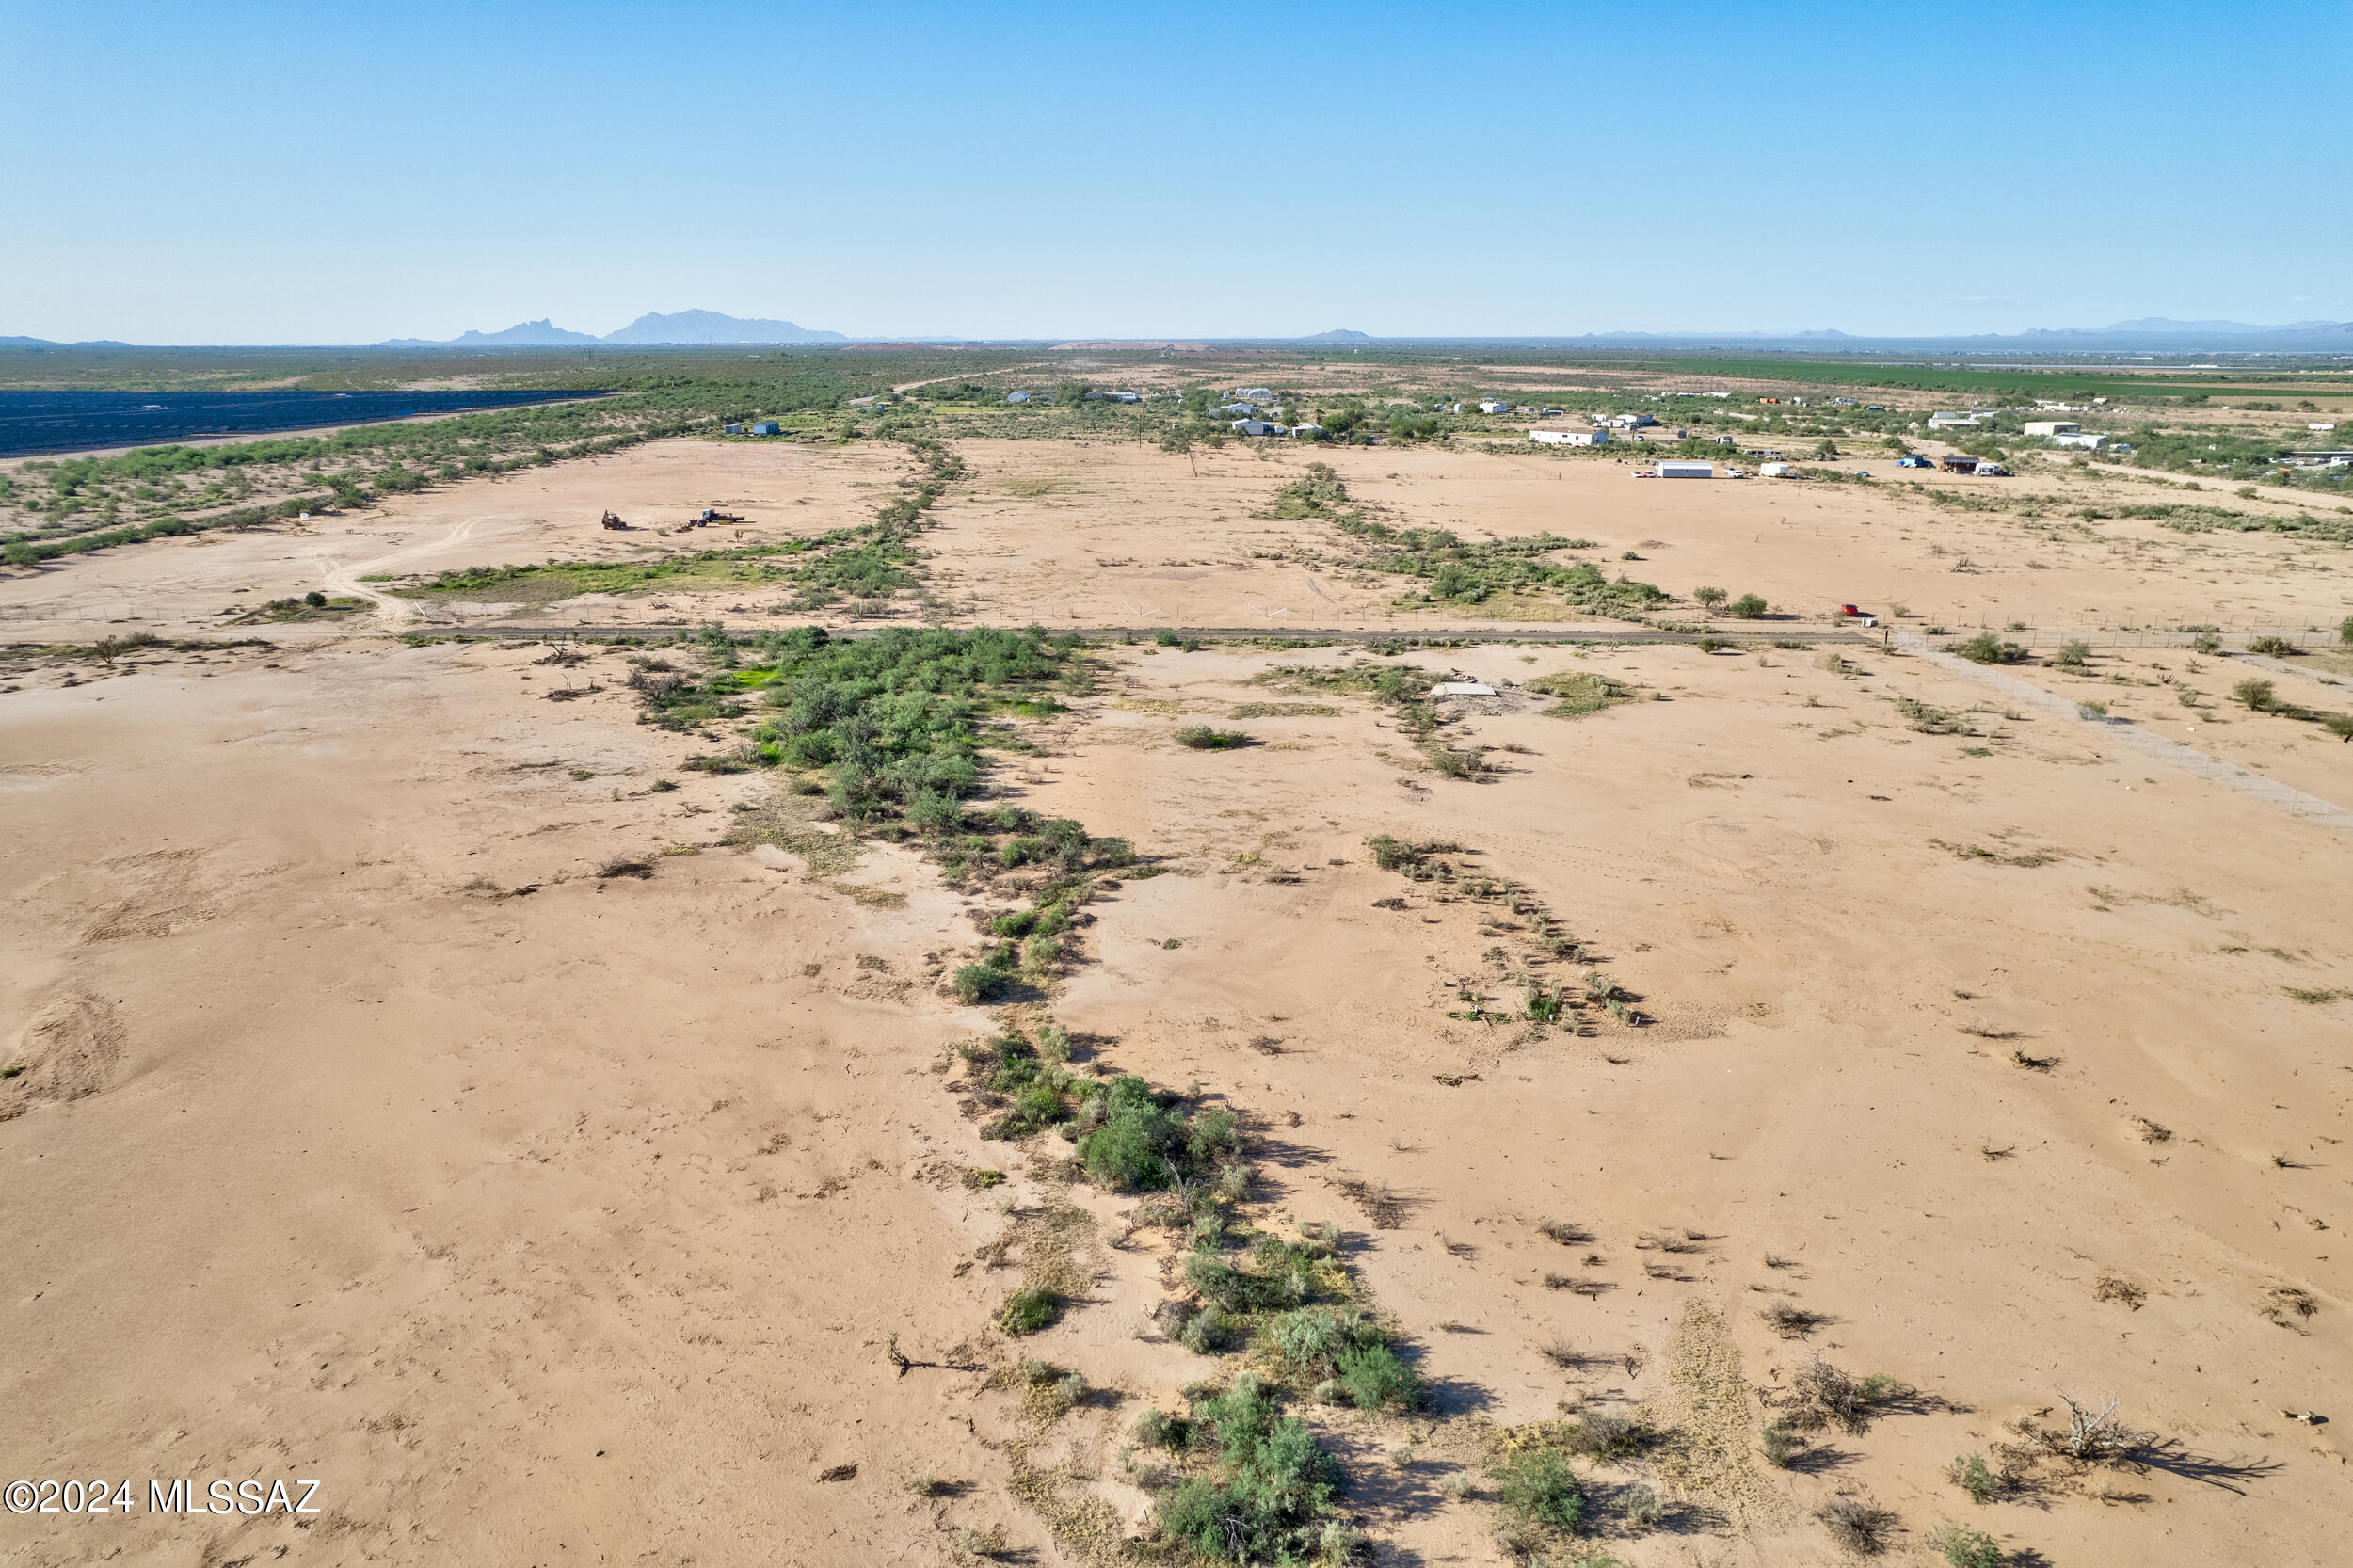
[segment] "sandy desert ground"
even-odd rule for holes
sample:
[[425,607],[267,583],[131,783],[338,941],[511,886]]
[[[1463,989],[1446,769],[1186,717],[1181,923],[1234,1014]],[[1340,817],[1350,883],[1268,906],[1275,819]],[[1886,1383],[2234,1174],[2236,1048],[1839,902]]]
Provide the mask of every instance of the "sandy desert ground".
[[[1035,1563],[1101,1561],[1104,1523],[1146,1515],[1122,1455],[1136,1413],[1218,1369],[1149,1326],[1173,1276],[1170,1242],[1064,1172],[1059,1143],[984,1144],[961,1104],[954,1047],[992,1027],[937,985],[992,910],[903,846],[850,840],[766,776],[682,770],[709,743],[639,725],[620,649],[552,664],[553,642],[399,639],[456,622],[789,625],[762,595],[652,595],[503,608],[401,599],[360,578],[710,545],[710,536],[601,535],[600,508],[651,522],[717,504],[769,540],[861,521],[902,466],[888,451],[672,442],[288,530],[153,543],[0,580],[0,796],[8,805],[0,1150],[8,1173],[0,1478],[319,1480],[315,1517],[0,1517],[0,1560],[33,1562],[963,1563],[990,1529]],[[1497,749],[1482,781],[1438,776],[1378,705],[1295,690],[1279,670],[1368,658],[1354,648],[1106,647],[1099,684],[991,776],[1005,798],[1128,838],[1167,872],[1098,899],[1081,964],[1045,1004],[1104,1064],[1232,1106],[1250,1127],[1263,1223],[1335,1222],[1369,1302],[1393,1319],[1436,1395],[1419,1415],[1307,1412],[1354,1482],[1342,1503],[1383,1565],[1500,1562],[1486,1466],[1497,1431],[1579,1410],[1643,1414],[1678,1444],[1589,1472],[1601,1491],[1646,1480],[1670,1500],[1661,1527],[1591,1543],[1635,1567],[1840,1562],[1814,1510],[1842,1495],[1894,1511],[1894,1560],[1923,1560],[1937,1524],[1984,1528],[2020,1562],[2329,1564],[2353,1501],[2347,1105],[2353,1102],[2352,837],[1899,647],[1778,649],[1768,626],[1712,654],[1688,645],[1456,647],[1369,657],[1505,685],[1455,712],[1448,733]],[[1894,488],[1672,484],[1515,452],[1364,450],[1333,456],[1357,499],[1465,536],[1572,534],[1613,574],[1762,593],[1807,627],[1841,598],[1909,605],[1915,624],[2332,626],[2353,607],[2341,548],[1932,508]],[[924,543],[933,600],[893,614],[1005,624],[1415,628],[1479,620],[1407,611],[1327,524],[1255,516],[1307,459],[1021,442],[973,443]],[[2252,664],[2116,640],[2080,675],[2022,665],[2007,674],[2353,810],[2353,746],[2227,700]],[[1516,1006],[1526,932],[1508,906],[1377,869],[1368,838],[1453,841],[1451,860],[1542,902],[1585,944],[1590,968],[1639,1000],[1641,1027],[1595,1012],[1589,1033],[1479,1016]],[[2172,1441],[2151,1467],[2064,1475],[1976,1506],[1944,1474],[2072,1395]],[[1756,1452],[1763,1402],[1817,1356],[1913,1391],[1779,1470]],[[1049,1241],[1093,1282],[1061,1323],[1013,1342],[991,1316]],[[320,586],[386,596],[375,616],[225,632],[224,609]],[[1545,715],[1524,682],[1561,671],[1606,674],[1636,698],[1572,720]],[[1084,1375],[1088,1400],[1042,1422],[1005,1381],[1031,1355]],[[2310,655],[2266,670],[2296,703],[2343,712],[2346,661]],[[1257,744],[1196,753],[1169,738],[1180,722],[1238,723]],[[43,653],[129,631],[228,647]],[[778,816],[799,822],[796,852],[728,840]],[[2051,473],[2010,483],[2111,495],[2125,484]],[[1788,1339],[1760,1316],[1782,1304],[1816,1317]],[[1950,715],[1947,733],[1915,728],[1898,698]]]

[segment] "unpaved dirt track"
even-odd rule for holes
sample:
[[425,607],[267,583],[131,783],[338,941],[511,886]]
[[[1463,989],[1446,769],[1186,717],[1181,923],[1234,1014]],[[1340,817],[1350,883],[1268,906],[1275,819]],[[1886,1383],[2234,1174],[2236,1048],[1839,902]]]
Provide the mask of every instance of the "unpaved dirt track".
[[408,563],[466,541],[472,536],[478,523],[471,519],[454,525],[444,536],[428,543],[410,545],[386,554],[346,566],[338,565],[324,546],[311,552],[321,565],[324,589],[330,597],[357,597],[372,602],[380,614],[397,621],[424,619],[424,608],[416,601],[384,592],[362,581],[362,577],[393,571]]

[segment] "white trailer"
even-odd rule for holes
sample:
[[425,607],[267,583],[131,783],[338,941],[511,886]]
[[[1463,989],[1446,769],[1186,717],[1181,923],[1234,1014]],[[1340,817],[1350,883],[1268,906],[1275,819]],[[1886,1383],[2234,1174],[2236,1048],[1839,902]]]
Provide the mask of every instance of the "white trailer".
[[1657,465],[1657,474],[1663,478],[1698,478],[1706,479],[1714,477],[1714,466],[1711,462],[1693,460],[1661,460]]
[[1607,430],[1580,431],[1568,431],[1535,428],[1530,428],[1529,434],[1531,440],[1538,443],[1577,446],[1597,446],[1609,444],[1610,439]]

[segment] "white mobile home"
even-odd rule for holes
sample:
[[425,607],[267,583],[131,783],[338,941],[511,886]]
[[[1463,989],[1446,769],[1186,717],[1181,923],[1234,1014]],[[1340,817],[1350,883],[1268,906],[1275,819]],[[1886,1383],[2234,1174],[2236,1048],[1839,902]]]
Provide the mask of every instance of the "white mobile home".
[[2026,421],[2023,428],[2027,436],[2056,437],[2080,434],[2081,427],[2079,422],[2056,420]]
[[1531,440],[1538,443],[1577,446],[1597,446],[1609,444],[1610,438],[1607,430],[1569,431],[1530,427],[1529,434]]

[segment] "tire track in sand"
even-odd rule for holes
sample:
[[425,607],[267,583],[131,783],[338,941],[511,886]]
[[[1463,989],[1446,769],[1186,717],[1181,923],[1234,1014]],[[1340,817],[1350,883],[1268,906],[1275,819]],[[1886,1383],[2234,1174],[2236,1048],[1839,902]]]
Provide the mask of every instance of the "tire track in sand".
[[456,523],[444,536],[431,542],[408,546],[377,557],[339,567],[324,546],[312,552],[320,565],[324,588],[330,596],[360,598],[374,605],[378,613],[393,620],[420,620],[425,618],[423,607],[414,601],[386,593],[360,581],[363,576],[377,573],[436,552],[471,537],[477,524],[475,520]]

